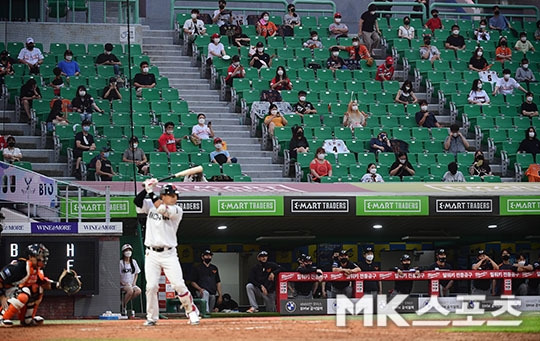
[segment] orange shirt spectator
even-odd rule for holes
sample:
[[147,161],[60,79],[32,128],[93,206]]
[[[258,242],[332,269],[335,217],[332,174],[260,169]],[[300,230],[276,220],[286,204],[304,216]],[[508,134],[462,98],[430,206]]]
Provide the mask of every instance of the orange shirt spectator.
[[504,47],[500,46],[496,48],[496,60],[500,62],[504,62],[511,59],[512,53],[511,49],[507,47]]
[[277,27],[273,22],[269,21],[269,16],[268,12],[262,12],[261,16],[257,22],[256,27],[257,34],[264,37],[270,37],[274,36],[277,32],[278,28]]
[[366,46],[362,44],[357,45],[359,46],[351,46],[345,47],[345,49],[349,54],[350,59],[355,60],[357,60],[362,59],[367,60],[371,57],[368,50]]
[[326,176],[332,176],[332,166],[329,161],[325,159],[325,153],[323,148],[319,147],[316,152],[316,156],[314,160],[311,161],[310,166],[311,176],[313,181],[320,182],[320,178]]

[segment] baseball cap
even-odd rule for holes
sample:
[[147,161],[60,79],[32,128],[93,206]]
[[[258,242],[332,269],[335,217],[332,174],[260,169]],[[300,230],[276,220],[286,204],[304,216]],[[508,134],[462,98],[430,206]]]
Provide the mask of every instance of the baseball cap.
[[112,83],[117,82],[117,78],[115,77],[110,77],[109,79],[109,83]]
[[32,37],[28,37],[26,40],[27,45],[29,43],[34,43],[34,39]]
[[212,251],[207,249],[208,250],[203,251],[202,256],[207,255],[213,255],[213,252]]
[[340,255],[347,255],[348,257],[348,251],[346,250],[341,250],[340,253]]
[[340,13],[338,12],[337,11],[334,15],[334,18],[341,18],[342,17]]
[[222,139],[218,137],[216,137],[213,142],[215,143],[213,144],[220,143],[222,142]]
[[386,58],[386,63],[389,64],[393,64],[394,62],[394,61],[393,57],[390,57],[390,56]]
[[478,256],[479,255],[485,254],[485,251],[483,250],[479,250],[478,252]]
[[220,35],[218,33],[214,33],[211,37],[212,39],[219,38],[220,38]]
[[260,41],[258,43],[257,41],[256,47],[264,47],[263,43]]
[[307,262],[312,261],[312,257],[308,255],[306,255],[303,259],[304,262]]
[[367,247],[364,249],[364,253],[371,252],[373,252],[373,248],[371,247]]
[[268,253],[265,251],[260,251],[257,256],[258,257],[268,256]]
[[402,261],[406,260],[410,260],[411,259],[410,256],[411,255],[405,254],[403,255],[402,256],[400,260]]
[[130,249],[133,250],[133,247],[129,244],[124,244],[121,249],[122,252],[126,250],[126,249]]
[[443,254],[445,254],[445,249],[442,249],[442,248],[438,250],[437,253],[438,255]]

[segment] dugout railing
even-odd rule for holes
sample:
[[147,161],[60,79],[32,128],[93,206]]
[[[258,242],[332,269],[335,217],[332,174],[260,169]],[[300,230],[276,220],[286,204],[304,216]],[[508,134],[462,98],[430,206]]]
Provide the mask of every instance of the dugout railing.
[[[514,272],[510,270],[493,270],[489,271],[475,270],[454,270],[452,271],[415,271],[399,273],[391,271],[365,272],[360,272],[349,275],[335,272],[327,272],[323,273],[322,281],[326,282],[345,281],[352,281],[352,286],[353,298],[361,298],[364,294],[364,281],[430,281],[428,294],[431,296],[439,296],[440,287],[439,282],[442,280],[484,280],[488,279],[503,280],[502,291],[503,295],[512,295],[512,280],[517,279],[529,279],[540,278],[540,271],[537,270],[528,272]],[[320,279],[317,274],[303,274],[296,272],[281,272],[278,276],[276,290],[277,310],[280,311],[281,301],[288,300],[288,290],[289,282],[316,282]]]

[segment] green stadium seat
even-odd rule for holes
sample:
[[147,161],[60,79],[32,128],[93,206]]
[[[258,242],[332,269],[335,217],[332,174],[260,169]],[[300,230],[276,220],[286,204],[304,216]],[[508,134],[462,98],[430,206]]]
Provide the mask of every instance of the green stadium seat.
[[190,153],[190,160],[193,165],[202,165],[206,164],[210,162],[209,155],[209,153],[196,152],[194,153]]
[[178,101],[179,99],[179,97],[178,90],[174,88],[170,88],[166,89],[162,89],[162,96],[163,100],[172,101]]
[[220,165],[216,163],[204,163],[203,166],[204,171],[203,172],[204,176],[208,179],[212,178],[214,176],[219,176],[222,174]]
[[357,164],[356,158],[354,154],[355,153],[341,153],[343,154],[338,154],[338,158],[337,159],[339,164],[348,167],[353,166]]
[[167,154],[163,152],[150,152],[149,155],[149,160],[151,164],[168,164],[169,162],[169,160]]
[[241,165],[237,163],[227,163],[222,165],[223,170],[223,174],[227,175],[233,178],[236,176],[238,176],[242,175],[241,170]]

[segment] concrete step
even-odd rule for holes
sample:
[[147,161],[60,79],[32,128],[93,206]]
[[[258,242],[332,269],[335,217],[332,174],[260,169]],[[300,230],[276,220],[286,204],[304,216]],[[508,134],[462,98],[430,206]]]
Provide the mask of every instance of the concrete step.
[[231,156],[237,157],[239,162],[242,166],[243,170],[245,166],[258,165],[264,165],[262,164],[269,165],[273,165],[271,158],[267,157],[254,157],[256,156],[250,157],[241,157],[241,158],[235,153]]
[[[201,82],[199,83],[192,83],[189,85],[190,89],[194,90],[195,91],[202,91],[209,90],[210,85],[209,82],[205,83]],[[177,81],[173,82],[169,77],[169,85],[174,88],[178,89],[183,86],[185,86],[184,82]],[[182,91],[184,90],[180,90],[178,91]]]
[[23,160],[25,161],[36,162],[48,162],[54,158],[54,151],[51,149],[21,149],[21,152],[23,156]]
[[[259,150],[256,154],[254,151],[246,150],[239,148],[238,149],[234,146],[232,146],[228,145],[228,151],[236,157],[243,160],[246,158],[255,157],[264,157],[268,158],[272,156],[272,152],[268,151],[263,151]],[[243,164],[243,161],[239,162]]]
[[156,37],[168,37],[173,38],[175,33],[174,30],[143,30],[143,38]]
[[210,84],[210,81],[207,79],[202,79],[198,77],[191,77],[193,76],[188,77],[184,77],[184,78],[172,76],[172,77],[167,76],[169,79],[169,83],[172,84],[177,84],[179,89],[187,84],[198,84],[196,83],[203,84]]
[[67,171],[67,165],[64,163],[33,163],[32,166],[33,170],[46,176],[53,177],[64,177],[68,176]]
[[30,135],[30,125],[26,123],[3,123],[2,126],[2,135],[6,136],[9,135],[19,136],[23,135],[28,136]]
[[231,117],[229,113],[226,113],[222,114],[206,114],[207,118],[207,120],[211,121],[214,126],[220,128],[220,129],[224,126],[239,126],[238,123],[238,118],[232,116]]
[[216,136],[218,136],[223,139],[227,141],[231,138],[241,138],[239,137],[249,138],[250,136],[250,131],[229,131],[225,132],[218,129],[215,129]]
[[25,149],[30,149],[38,147],[41,145],[41,137],[39,136],[18,136],[16,139],[16,143],[18,148]]
[[250,131],[250,128],[246,126],[238,125],[227,125],[223,124],[221,125],[217,125],[213,119],[212,123],[214,126],[214,130],[219,130],[221,133],[234,134],[238,132],[245,131]]
[[157,44],[172,44],[173,42],[173,37],[143,37],[143,45],[148,43]]
[[247,175],[251,177],[252,179],[259,178],[268,178],[281,179],[282,175],[281,170],[273,170],[275,171],[270,170],[266,170],[248,171],[243,169],[243,166],[242,168],[242,172]]
[[227,141],[228,149],[231,150],[235,150],[244,151],[254,153],[251,155],[259,155],[258,153],[262,152],[260,144],[260,138],[253,138],[252,140],[253,144],[247,139],[241,139],[245,142],[243,143],[238,143],[230,142],[232,138],[227,138],[226,141]]
[[252,182],[263,183],[268,183],[287,182],[294,182],[294,179],[292,178],[253,178],[252,176]]
[[160,71],[161,71],[163,67],[167,67],[172,66],[179,68],[191,68],[195,69],[195,68],[191,66],[191,61],[189,60],[179,60],[177,56],[158,56],[154,57],[150,56],[151,61],[154,63],[159,63],[160,65]]
[[[161,72],[161,67],[160,69],[160,73],[162,73],[168,77],[169,78],[179,78],[183,77],[190,78],[195,78],[199,80],[200,72],[195,69],[183,71],[180,71],[176,69],[172,69],[169,71]],[[189,84],[187,81],[185,84]]]

